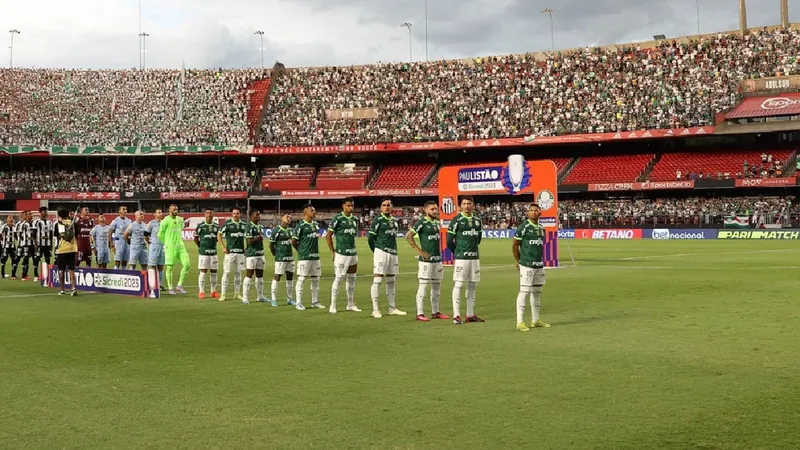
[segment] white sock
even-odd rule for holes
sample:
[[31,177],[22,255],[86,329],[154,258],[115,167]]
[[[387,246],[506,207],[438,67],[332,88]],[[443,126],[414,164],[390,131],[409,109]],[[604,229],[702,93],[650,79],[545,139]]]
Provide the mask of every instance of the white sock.
[[453,317],[460,317],[461,292],[464,283],[460,281],[456,281],[453,288],[452,295]]
[[524,314],[528,293],[526,288],[521,288],[517,298],[516,305],[516,315],[518,324],[524,322]]
[[311,279],[311,290],[312,304],[316,304],[319,303],[319,281],[320,283],[319,277],[314,277],[312,278]]
[[243,281],[243,297],[244,301],[249,299],[249,294],[251,283],[251,278],[249,277],[245,277]]
[[229,280],[229,277],[230,273],[228,272],[223,272],[221,283],[221,296],[225,296],[227,292],[227,288]]
[[298,277],[295,288],[295,299],[298,304],[302,303],[304,283],[306,278],[304,277]]
[[293,298],[294,289],[293,288],[293,280],[287,278],[285,281],[286,288],[287,292],[287,300],[291,301]]
[[278,281],[277,281],[273,279],[271,283],[271,294],[272,300],[277,301],[278,295],[277,297],[278,287]]
[[148,271],[148,282],[149,288],[154,291],[157,287],[156,270],[153,268],[149,268]]
[[379,287],[383,280],[383,277],[379,277],[375,276],[373,280],[373,283],[371,287],[371,297],[373,305],[373,311],[379,311]]
[[347,296],[348,306],[355,306],[355,290],[356,274],[346,274],[346,290]]
[[467,287],[466,295],[467,305],[467,317],[470,317],[474,315],[475,297],[477,283],[473,282],[468,282]]
[[205,273],[201,271],[198,276],[198,281],[199,293],[205,293],[205,283],[206,273]]
[[264,278],[262,277],[260,278],[256,278],[255,282],[257,293],[259,299],[264,298]]
[[417,292],[416,299],[417,315],[424,315],[424,300],[427,293],[430,280],[424,279],[419,279],[418,289]]
[[430,297],[432,309],[432,314],[440,313],[440,304],[441,284],[441,280],[431,280],[431,292]]
[[210,275],[211,292],[215,292],[217,291],[216,286],[217,288],[217,272],[211,272]]
[[532,288],[531,299],[531,305],[532,321],[535,322],[539,321],[540,316],[541,300],[542,286],[535,287]]
[[239,270],[234,273],[234,292],[240,292],[240,290],[242,274]]
[[338,296],[340,286],[344,278],[340,276],[336,276],[333,281],[331,292],[331,309],[336,309],[336,304]]
[[396,276],[388,276],[386,282],[386,291],[388,304],[390,309],[396,309]]

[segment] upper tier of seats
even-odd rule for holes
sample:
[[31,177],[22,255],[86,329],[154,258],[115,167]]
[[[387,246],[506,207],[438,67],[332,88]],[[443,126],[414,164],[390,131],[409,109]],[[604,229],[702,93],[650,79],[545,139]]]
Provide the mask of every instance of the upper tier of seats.
[[[263,129],[262,142],[267,145],[306,145],[459,140],[614,131],[706,125],[713,123],[713,114],[737,104],[737,85],[744,78],[794,74],[800,72],[800,60],[796,57],[800,43],[800,31],[791,27],[787,30],[754,30],[744,38],[739,35],[716,35],[698,43],[664,41],[655,49],[589,49],[556,53],[541,61],[533,55],[505,56],[463,61],[441,61],[426,63],[378,64],[358,67],[310,68],[290,70],[276,80]],[[326,109],[377,108],[377,118],[328,120]]]
[[[800,30],[754,30],[748,35],[713,35],[700,43],[663,41],[657,48],[593,49],[559,52],[542,59],[534,55],[501,56],[482,59],[422,63],[378,64],[356,67],[290,69],[275,80],[263,122],[261,144],[278,146],[457,140],[663,128],[711,124],[714,112],[725,110],[738,102],[737,83],[746,78],[800,73]],[[0,145],[149,145],[246,144],[250,137],[250,127],[258,122],[248,112],[259,106],[248,102],[263,85],[257,82],[269,74],[259,69],[231,70],[120,70],[94,71],[51,69],[5,69],[0,69]],[[328,120],[326,110],[374,107],[377,118]]]

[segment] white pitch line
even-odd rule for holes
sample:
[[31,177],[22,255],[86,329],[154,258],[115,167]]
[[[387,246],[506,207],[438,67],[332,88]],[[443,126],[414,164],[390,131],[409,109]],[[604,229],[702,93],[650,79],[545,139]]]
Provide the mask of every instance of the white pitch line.
[[795,251],[799,251],[796,249],[770,249],[766,250],[757,250],[737,252],[724,252],[714,253],[704,252],[684,253],[661,255],[654,255],[634,257],[630,257],[619,259],[623,261],[641,260],[650,259],[668,258],[685,256],[708,255],[726,255],[733,254],[737,255],[746,254],[771,253]]

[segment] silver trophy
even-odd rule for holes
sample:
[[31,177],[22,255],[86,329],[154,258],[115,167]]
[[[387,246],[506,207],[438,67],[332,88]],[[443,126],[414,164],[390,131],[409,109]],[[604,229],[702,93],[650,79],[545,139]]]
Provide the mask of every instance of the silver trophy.
[[526,162],[523,155],[516,154],[508,156],[508,171],[509,179],[512,185],[512,192],[520,192],[525,172],[525,166]]

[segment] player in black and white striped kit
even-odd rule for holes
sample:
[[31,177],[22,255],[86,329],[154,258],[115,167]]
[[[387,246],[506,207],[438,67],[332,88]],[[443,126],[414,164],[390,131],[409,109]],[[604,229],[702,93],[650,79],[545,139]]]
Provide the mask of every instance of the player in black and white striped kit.
[[17,252],[18,264],[22,267],[21,281],[28,281],[28,273],[31,260],[36,252],[35,231],[31,223],[32,216],[31,211],[27,210],[22,212],[20,222],[15,226],[15,231],[17,242]]
[[13,216],[8,215],[5,223],[0,224],[0,278],[6,278],[5,267],[9,259],[11,260],[12,268],[12,278],[16,277],[17,266],[16,249],[14,230],[15,224]]
[[51,262],[52,252],[52,248],[54,237],[54,230],[53,223],[48,219],[48,207],[41,207],[39,210],[39,218],[33,221],[33,225],[36,235],[35,235],[37,250],[33,258],[34,268],[34,282],[38,281],[39,275],[39,270],[42,260],[49,266]]

